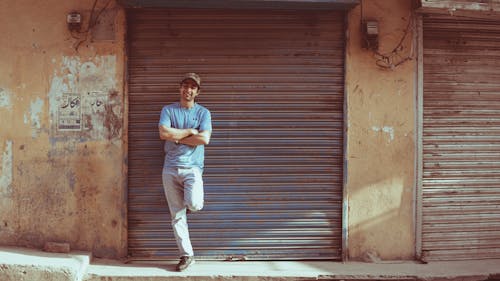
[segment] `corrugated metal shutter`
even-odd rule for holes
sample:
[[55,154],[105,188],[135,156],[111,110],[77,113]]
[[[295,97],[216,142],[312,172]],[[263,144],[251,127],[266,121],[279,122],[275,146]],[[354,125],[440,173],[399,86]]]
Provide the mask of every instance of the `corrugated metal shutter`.
[[500,258],[500,22],[492,21],[430,16],[424,18],[423,25],[424,56],[423,169],[423,220],[422,249],[425,260],[444,260]]
[[344,14],[339,12],[213,10],[130,10],[128,15],[129,39],[129,254],[136,260],[148,260],[178,258],[161,181],[161,171],[163,159],[162,142],[158,139],[157,126],[160,111],[163,105],[178,101],[178,82],[184,72],[195,71],[201,75],[203,86],[198,102],[212,111],[214,130],[211,143],[206,148],[205,179],[206,205],[203,211],[187,216],[195,254],[200,258],[217,259],[239,258],[258,259],[341,259],[341,227],[343,163],[343,100]]

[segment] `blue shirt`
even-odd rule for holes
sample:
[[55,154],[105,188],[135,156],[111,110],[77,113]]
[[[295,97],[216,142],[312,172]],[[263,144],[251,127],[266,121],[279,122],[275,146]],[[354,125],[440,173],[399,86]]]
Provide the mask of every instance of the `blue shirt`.
[[[179,129],[196,129],[199,131],[212,131],[211,114],[209,110],[199,104],[195,103],[193,107],[189,109],[181,107],[180,101],[163,107],[161,112],[159,124],[167,127]],[[198,167],[203,170],[204,162],[204,145],[192,146],[181,144],[177,144],[171,141],[165,141],[164,148],[165,154],[164,167],[182,167],[186,168],[193,167]]]

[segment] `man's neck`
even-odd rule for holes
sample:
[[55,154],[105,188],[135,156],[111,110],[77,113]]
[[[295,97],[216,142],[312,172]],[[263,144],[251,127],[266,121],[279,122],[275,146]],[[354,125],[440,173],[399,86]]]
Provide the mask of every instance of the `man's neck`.
[[190,109],[194,107],[195,103],[194,101],[182,101],[181,99],[180,105],[181,103],[181,107],[185,108]]

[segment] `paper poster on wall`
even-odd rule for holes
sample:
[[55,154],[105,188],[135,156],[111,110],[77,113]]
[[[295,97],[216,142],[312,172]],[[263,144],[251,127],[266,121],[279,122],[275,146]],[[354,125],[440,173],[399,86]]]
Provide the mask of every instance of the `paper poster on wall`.
[[83,129],[87,130],[91,130],[96,125],[102,126],[104,122],[104,116],[106,111],[105,106],[108,102],[108,97],[107,93],[100,91],[92,91],[84,94],[82,104],[82,114],[84,122]]
[[76,93],[63,93],[59,103],[57,115],[57,129],[60,131],[81,131],[82,127],[81,116],[82,116],[81,105],[81,98],[80,94]]

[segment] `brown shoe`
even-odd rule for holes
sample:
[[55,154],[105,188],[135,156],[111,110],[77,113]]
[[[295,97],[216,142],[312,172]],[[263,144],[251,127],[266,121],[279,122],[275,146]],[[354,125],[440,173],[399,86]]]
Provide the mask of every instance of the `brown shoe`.
[[189,268],[189,267],[195,263],[195,260],[193,256],[182,256],[180,259],[180,260],[176,267],[176,270],[180,272],[184,271]]

